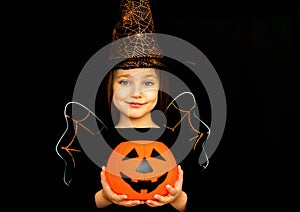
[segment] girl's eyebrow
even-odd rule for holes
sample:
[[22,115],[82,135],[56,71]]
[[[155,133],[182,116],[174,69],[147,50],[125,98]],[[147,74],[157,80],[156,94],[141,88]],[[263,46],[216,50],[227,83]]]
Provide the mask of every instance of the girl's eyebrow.
[[145,78],[150,77],[157,78],[157,75],[155,74],[148,74],[150,75],[146,75]]
[[120,75],[117,75],[117,79],[118,78],[126,77],[127,78],[131,76],[130,74],[124,74]]

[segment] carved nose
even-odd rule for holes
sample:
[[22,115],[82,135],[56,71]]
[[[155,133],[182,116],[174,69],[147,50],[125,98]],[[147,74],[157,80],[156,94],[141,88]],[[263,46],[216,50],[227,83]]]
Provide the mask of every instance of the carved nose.
[[153,170],[150,165],[147,161],[146,158],[144,158],[137,168],[136,171],[141,173],[145,173],[152,172]]

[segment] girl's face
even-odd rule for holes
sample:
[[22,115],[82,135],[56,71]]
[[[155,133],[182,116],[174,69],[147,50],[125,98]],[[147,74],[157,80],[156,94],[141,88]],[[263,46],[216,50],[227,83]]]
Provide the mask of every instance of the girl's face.
[[113,77],[113,102],[115,106],[120,112],[120,120],[129,119],[133,121],[141,120],[141,122],[145,125],[147,121],[151,121],[151,111],[155,106],[157,102],[159,86],[159,78],[156,70],[152,68],[137,68],[135,69],[122,70],[120,69],[115,71]]

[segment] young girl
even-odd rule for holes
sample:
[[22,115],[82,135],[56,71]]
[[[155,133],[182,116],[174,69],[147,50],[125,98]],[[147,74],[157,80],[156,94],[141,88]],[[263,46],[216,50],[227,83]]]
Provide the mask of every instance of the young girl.
[[[166,86],[167,84],[162,71],[152,67],[150,63],[145,67],[131,68],[123,64],[109,74],[107,84],[108,97],[109,107],[111,103],[112,115],[118,117],[114,128],[160,128],[161,126],[153,120],[151,112],[156,108],[159,101],[160,111],[164,106],[168,98],[161,88],[162,85]],[[148,200],[144,201],[140,200],[126,200],[126,194],[119,195],[113,192],[105,178],[105,167],[102,167],[101,178],[102,189],[97,192],[95,196],[95,200],[97,208],[104,208],[112,204],[128,207],[146,204],[151,207],[163,206],[164,205],[169,204],[178,211],[186,211],[187,195],[182,189],[183,177],[183,172],[180,166],[178,164],[178,179],[173,187],[169,185],[165,188],[170,192],[167,196],[156,195],[154,200]],[[147,140],[152,138],[144,137]]]
[[[117,45],[112,58],[121,58],[125,59],[110,71],[100,85],[95,104],[95,113],[79,103],[68,104],[65,110],[79,106],[83,115],[76,117],[71,112],[65,114],[68,121],[75,123],[75,133],[66,132],[55,148],[61,157],[69,158],[67,167],[71,177],[65,173],[65,182],[69,185],[63,202],[68,210],[79,210],[88,211],[92,210],[123,211],[193,211],[192,207],[197,207],[199,190],[195,190],[200,175],[198,160],[201,150],[201,144],[197,145],[193,154],[189,154],[184,160],[177,163],[178,175],[174,186],[166,185],[167,195],[154,195],[154,199],[148,200],[128,200],[126,194],[116,194],[109,185],[106,177],[107,169],[92,162],[82,150],[82,143],[78,144],[75,138],[79,133],[78,129],[82,129],[86,134],[97,135],[101,134],[112,150],[121,142],[135,140],[159,141],[171,148],[177,140],[181,124],[184,122],[193,135],[181,138],[183,145],[188,146],[194,139],[201,138],[199,129],[195,129],[192,125],[191,119],[198,115],[190,113],[195,107],[188,102],[186,108],[179,108],[168,94],[168,81],[165,70],[169,65],[161,55],[155,39],[147,34],[142,37],[142,33],[154,33],[154,26],[148,0],[121,0],[122,21],[117,24],[113,33],[114,41],[124,36],[129,45]],[[178,71],[178,77],[186,80],[187,84],[198,78],[189,74],[185,66],[173,65]],[[92,129],[88,127],[88,119],[95,119],[99,120],[99,129]],[[165,121],[158,116],[153,115],[156,110],[161,111],[165,116]],[[135,53],[139,53],[144,52],[145,57],[135,57]],[[128,36],[138,34],[133,41]],[[96,154],[102,154],[104,150],[100,149]],[[196,81],[198,93],[200,83]],[[170,73],[175,74],[174,68]]]

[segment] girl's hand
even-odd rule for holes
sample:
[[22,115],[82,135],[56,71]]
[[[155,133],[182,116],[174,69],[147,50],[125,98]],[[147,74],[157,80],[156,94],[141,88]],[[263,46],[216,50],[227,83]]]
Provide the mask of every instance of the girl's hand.
[[183,177],[183,172],[180,165],[178,165],[178,178],[176,182],[175,183],[174,187],[167,185],[166,188],[167,189],[169,193],[167,196],[162,196],[157,194],[153,197],[157,200],[147,200],[145,203],[150,206],[153,207],[161,206],[169,203],[174,207],[178,209],[180,209],[179,212],[182,208],[184,211],[187,199],[185,192],[182,191]]
[[105,175],[105,167],[103,166],[100,174],[101,178],[101,183],[103,187],[103,189],[101,190],[103,198],[108,202],[114,203],[114,204],[130,207],[145,203],[143,202],[145,201],[135,200],[127,200],[127,196],[125,194],[121,195],[119,195],[112,191],[109,185],[106,180]]

